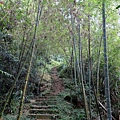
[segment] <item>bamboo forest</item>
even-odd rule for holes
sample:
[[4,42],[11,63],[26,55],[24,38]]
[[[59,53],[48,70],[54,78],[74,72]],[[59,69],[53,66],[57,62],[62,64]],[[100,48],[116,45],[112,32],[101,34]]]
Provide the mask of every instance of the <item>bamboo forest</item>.
[[120,1],[118,0],[0,0],[0,120],[120,120]]

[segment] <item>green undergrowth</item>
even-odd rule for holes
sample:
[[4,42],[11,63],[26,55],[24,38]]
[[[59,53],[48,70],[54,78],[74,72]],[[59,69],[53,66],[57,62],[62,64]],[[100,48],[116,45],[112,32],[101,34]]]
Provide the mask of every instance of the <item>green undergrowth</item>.
[[59,116],[60,118],[58,119],[63,120],[85,120],[85,111],[83,107],[82,106],[78,106],[77,95],[76,96],[74,81],[70,79],[71,75],[70,77],[71,73],[71,69],[67,70],[69,69],[65,69],[68,68],[66,65],[62,64],[58,66],[57,65],[57,69],[59,76],[60,77],[61,77],[63,81],[65,89],[63,92],[59,93],[60,94],[56,97],[57,101],[57,107],[59,111]]
[[[81,87],[79,87],[80,89],[77,88],[77,91],[75,86],[74,73],[72,77],[71,74],[72,71],[73,72],[73,68],[72,68],[68,66],[58,66],[57,69],[59,73],[59,77],[62,78],[64,84],[65,90],[64,92],[60,94],[61,96],[62,97],[58,99],[62,99],[60,103],[61,105],[66,107],[61,108],[61,116],[65,116],[64,115],[66,116],[62,118],[67,120],[68,119],[80,120],[84,119],[85,115],[84,109],[84,104],[82,104],[83,106],[79,108],[76,108],[75,105],[76,102],[80,102],[75,100],[77,96],[76,94],[77,92],[81,103],[84,103],[83,95]],[[118,72],[115,66],[114,65],[109,63],[109,65],[110,87],[111,91],[110,92],[112,97],[111,98],[111,104],[113,112],[113,116],[114,115],[116,119],[118,115],[119,101],[118,103],[119,95],[118,91],[119,81]],[[104,81],[104,66],[102,62],[100,65],[100,76],[99,74],[100,83],[99,87],[100,91],[100,95],[101,101],[105,102],[103,101],[105,101]],[[93,86],[91,86],[91,96],[92,112],[91,114],[93,119],[97,117],[98,117],[98,111],[96,105],[94,91]],[[84,71],[84,73],[85,77],[84,77],[86,93],[87,95],[89,94],[89,90],[88,77],[88,70],[86,70],[87,69],[88,69],[86,66],[86,68]],[[65,97],[69,102],[70,103],[70,99],[74,100],[74,104],[73,102],[72,105],[74,105],[74,107],[71,106],[71,104],[65,103],[65,106],[64,103],[63,105]],[[93,77],[94,83],[96,86],[96,71],[93,70]],[[68,111],[72,111],[72,113],[70,113],[70,115],[66,113],[64,113],[64,110]],[[87,97],[88,102],[89,101],[89,97]],[[68,110],[67,110],[67,106],[69,106],[68,108]],[[70,105],[71,107],[71,109],[69,109]],[[75,79],[78,81],[78,78]],[[73,80],[71,79],[73,76]],[[75,113],[75,117],[74,115]],[[68,118],[65,118],[66,117]]]
[[63,99],[67,96],[71,96],[70,95],[68,92],[68,90],[65,90],[67,91],[60,93],[57,97],[57,102],[58,100],[57,105],[57,107],[59,111],[59,116],[60,118],[58,119],[63,120],[85,120],[85,113],[84,109],[78,108],[74,105],[72,104],[74,103],[68,102],[65,100]]
[[[16,120],[16,116],[8,115],[2,117],[4,118],[2,119],[7,120]],[[21,120],[35,120],[33,119],[29,118],[25,116],[22,116]]]
[[[59,93],[59,94],[56,98],[58,102],[57,103],[57,107],[59,111],[60,120],[85,120],[85,111],[83,106],[79,105],[78,101],[77,100],[77,96],[75,91],[70,89],[73,88],[74,90],[73,85],[74,87],[74,82],[69,79],[63,78],[65,79],[62,79],[64,83],[65,90],[63,92]],[[83,102],[82,100],[81,102]],[[71,87],[68,87],[69,86]]]

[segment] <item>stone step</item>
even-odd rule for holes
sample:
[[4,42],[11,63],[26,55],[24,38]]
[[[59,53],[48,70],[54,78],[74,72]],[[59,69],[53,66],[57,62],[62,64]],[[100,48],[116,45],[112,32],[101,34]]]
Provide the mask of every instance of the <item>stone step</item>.
[[58,110],[56,109],[31,109],[30,108],[29,113],[34,114],[54,114],[58,113]]
[[38,120],[52,120],[50,119],[35,119]]
[[33,117],[39,119],[50,119],[50,120],[58,117],[58,115],[54,114],[28,114],[29,117]]
[[44,96],[38,97],[30,101],[33,101],[38,100],[39,101],[52,99],[57,99],[55,98],[57,97],[53,96],[49,95],[51,96]]
[[30,108],[37,109],[43,109],[54,108],[58,108],[54,105],[50,105],[44,106],[38,105],[40,106],[36,105],[31,105]]
[[53,95],[43,95],[42,98],[47,98],[51,99],[54,98],[52,99],[57,98]]
[[35,101],[39,101],[48,100],[56,100],[56,98],[54,97],[42,97],[35,99]]
[[50,101],[54,101],[52,102],[57,101],[55,98],[49,98],[43,99],[45,98],[41,99],[37,99],[33,100],[33,102],[37,102]]
[[43,90],[45,91],[41,92],[41,95],[43,95],[47,93],[50,93],[50,90]]
[[43,101],[39,102],[33,102],[32,105],[55,105],[56,103],[56,101]]
[[45,93],[41,93],[42,96],[53,96],[53,93],[51,92],[47,92]]
[[35,119],[38,120],[52,120],[50,119]]
[[36,98],[36,99],[40,99],[45,98],[45,99],[48,98],[55,98],[55,96],[53,95],[49,95],[47,96],[41,96]]

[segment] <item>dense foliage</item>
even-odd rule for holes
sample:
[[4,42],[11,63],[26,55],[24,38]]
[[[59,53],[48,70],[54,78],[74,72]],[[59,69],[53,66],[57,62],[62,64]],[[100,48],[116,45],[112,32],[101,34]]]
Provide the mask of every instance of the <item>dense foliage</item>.
[[[66,99],[72,96],[84,104],[80,112],[75,110],[73,112],[73,119],[77,111],[76,120],[87,117],[88,120],[89,115],[91,119],[96,118],[102,114],[103,109],[100,105],[96,106],[100,102],[107,110],[105,95],[104,57],[103,36],[103,30],[102,26],[103,24],[102,15],[103,17],[102,8],[102,2],[106,4],[105,14],[107,38],[107,52],[108,58],[109,80],[110,96],[111,102],[111,106],[113,113],[112,115],[118,120],[118,113],[120,105],[119,101],[120,95],[120,40],[120,19],[119,12],[120,6],[118,1],[109,0],[85,0],[87,1],[81,0],[23,0],[19,1],[11,0],[0,1],[0,70],[0,111],[2,111],[4,106],[7,100],[7,105],[4,113],[18,113],[18,109],[14,108],[19,107],[19,103],[24,90],[24,85],[28,78],[27,93],[25,101],[29,101],[29,98],[33,97],[40,94],[39,85],[40,87],[40,81],[44,79],[45,72],[50,73],[51,67],[57,66],[59,73],[60,77],[64,78],[66,89],[70,89],[61,95],[60,100]],[[12,93],[9,99],[9,92],[13,87]],[[66,106],[66,110],[70,108],[72,112],[72,106]],[[75,91],[71,94],[73,95],[69,94],[70,91]],[[15,104],[14,104],[16,100],[19,101]],[[90,113],[87,113],[87,108]],[[30,73],[28,72],[30,67]],[[61,110],[64,108],[60,108]]]

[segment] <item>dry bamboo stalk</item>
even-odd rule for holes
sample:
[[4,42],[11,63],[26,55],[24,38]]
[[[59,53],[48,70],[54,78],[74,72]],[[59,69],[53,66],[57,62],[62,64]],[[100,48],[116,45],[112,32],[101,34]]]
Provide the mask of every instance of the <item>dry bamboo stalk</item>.
[[[98,102],[99,104],[105,112],[107,116],[107,110],[103,104],[99,101]],[[117,120],[113,117],[112,115],[113,120]]]

